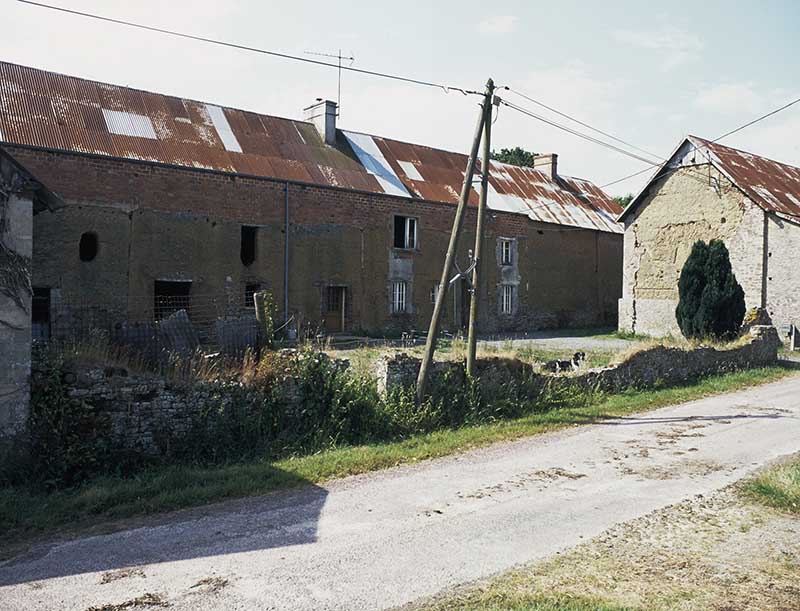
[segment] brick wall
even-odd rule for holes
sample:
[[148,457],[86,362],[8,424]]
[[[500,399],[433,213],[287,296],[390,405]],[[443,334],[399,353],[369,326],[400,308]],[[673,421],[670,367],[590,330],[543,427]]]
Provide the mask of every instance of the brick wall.
[[[10,152],[48,187],[62,195],[69,204],[62,212],[42,215],[35,225],[34,284],[60,288],[62,302],[95,300],[127,309],[130,317],[147,316],[155,278],[191,279],[193,294],[219,294],[233,286],[242,291],[245,283],[258,283],[272,291],[282,319],[283,290],[284,208],[287,184],[279,181],[9,146]],[[289,306],[301,324],[319,325],[325,319],[325,290],[328,285],[346,286],[346,319],[348,330],[378,333],[408,329],[425,330],[432,310],[431,289],[438,282],[454,214],[453,205],[289,182]],[[621,291],[622,236],[530,221],[521,215],[488,210],[484,252],[494,253],[498,235],[515,239],[519,258],[515,313],[510,316],[498,314],[502,268],[491,255],[485,256],[481,292],[485,299],[479,322],[482,332],[514,331],[543,327],[612,324],[616,319],[616,303]],[[411,258],[410,315],[393,315],[390,311],[392,260]],[[418,248],[409,253],[392,249],[394,214],[418,217]],[[256,262],[244,267],[239,258],[241,224],[260,226]],[[88,263],[77,260],[77,244],[83,231],[96,231],[101,246],[97,257]],[[452,330],[461,322],[465,293],[448,294],[444,325]],[[462,267],[474,243],[475,209],[468,210],[458,252]]]

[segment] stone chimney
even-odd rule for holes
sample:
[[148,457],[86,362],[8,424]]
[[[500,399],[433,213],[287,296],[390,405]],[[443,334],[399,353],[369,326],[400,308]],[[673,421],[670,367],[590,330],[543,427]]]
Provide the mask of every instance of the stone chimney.
[[534,158],[534,169],[542,172],[549,176],[551,179],[555,180],[558,174],[557,169],[557,165],[558,155],[554,153],[550,153],[548,154],[536,154]]
[[313,123],[326,144],[331,145],[335,144],[336,134],[336,123],[337,105],[334,101],[318,99],[316,103],[304,109],[304,120]]

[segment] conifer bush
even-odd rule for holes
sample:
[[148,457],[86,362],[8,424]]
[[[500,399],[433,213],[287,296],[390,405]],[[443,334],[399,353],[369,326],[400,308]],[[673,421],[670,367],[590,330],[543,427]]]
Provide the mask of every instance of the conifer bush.
[[701,240],[696,242],[681,272],[678,285],[679,293],[679,301],[676,311],[676,319],[683,335],[688,339],[701,339],[730,340],[738,335],[745,312],[744,292],[733,273],[728,250],[723,241],[714,239],[707,244]]

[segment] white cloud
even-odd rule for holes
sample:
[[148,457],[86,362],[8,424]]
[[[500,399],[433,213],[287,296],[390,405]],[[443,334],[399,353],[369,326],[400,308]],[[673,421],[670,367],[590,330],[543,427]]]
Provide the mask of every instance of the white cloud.
[[660,29],[650,30],[616,30],[612,36],[619,42],[643,49],[652,51],[659,55],[661,69],[667,71],[694,60],[698,59],[705,45],[699,37],[685,30],[672,26],[664,25]]
[[723,83],[703,88],[696,97],[693,103],[696,108],[705,111],[724,114],[757,113],[763,106],[763,99],[752,83]]
[[506,34],[512,32],[516,29],[518,18],[512,15],[507,15],[503,16],[496,16],[488,17],[479,22],[477,26],[478,31],[482,34],[489,35],[495,35]]

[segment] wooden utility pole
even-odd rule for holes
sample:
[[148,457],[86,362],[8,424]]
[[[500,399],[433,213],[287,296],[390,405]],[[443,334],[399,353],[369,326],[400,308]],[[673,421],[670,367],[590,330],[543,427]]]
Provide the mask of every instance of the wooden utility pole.
[[448,277],[452,270],[457,248],[465,210],[471,192],[474,173],[478,152],[485,123],[491,108],[492,94],[494,87],[493,81],[489,79],[486,89],[465,174],[464,180],[443,268],[433,313],[429,328],[425,350],[417,380],[416,394],[418,402],[422,403],[428,378],[429,371],[436,345],[441,315],[449,284]]
[[491,79],[487,85],[487,98],[485,102],[485,111],[482,160],[481,167],[482,172],[481,185],[475,240],[472,279],[469,319],[466,369],[469,376],[473,376],[475,372],[476,346],[476,329],[480,296],[480,274],[482,258],[483,228],[488,190],[488,182],[490,169],[492,113],[492,106],[494,85]]

